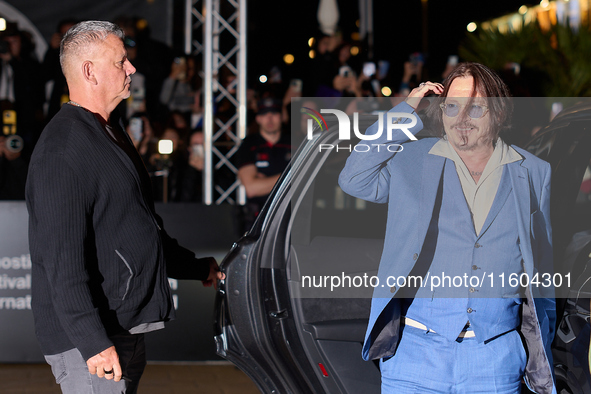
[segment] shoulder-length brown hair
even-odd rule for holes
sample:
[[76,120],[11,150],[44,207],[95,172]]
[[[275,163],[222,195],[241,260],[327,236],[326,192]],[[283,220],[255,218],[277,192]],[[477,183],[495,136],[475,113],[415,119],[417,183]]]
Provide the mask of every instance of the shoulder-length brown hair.
[[[470,96],[473,98],[479,94],[486,99],[491,119],[491,125],[490,129],[492,141],[495,141],[501,132],[510,128],[510,123],[513,112],[513,106],[510,92],[507,86],[501,78],[491,69],[481,64],[472,62],[459,63],[447,77],[443,82],[444,89],[441,95],[433,100],[427,109],[426,113],[430,127],[437,137],[443,137],[445,133],[442,118],[442,111],[439,104],[444,103],[452,83],[457,78],[472,76],[474,80],[473,89]],[[466,105],[464,111],[468,110]],[[471,99],[468,104],[472,103]]]

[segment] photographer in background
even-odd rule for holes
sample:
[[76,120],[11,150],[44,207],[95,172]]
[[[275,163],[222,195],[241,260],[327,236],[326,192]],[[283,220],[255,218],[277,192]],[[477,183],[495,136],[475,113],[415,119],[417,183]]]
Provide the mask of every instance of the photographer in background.
[[178,111],[184,114],[190,114],[193,109],[195,98],[201,86],[198,74],[196,68],[195,59],[189,56],[182,56],[174,59],[171,66],[171,70],[170,74],[163,83],[160,95],[160,102],[167,107],[169,111]]
[[59,110],[62,104],[69,100],[68,89],[65,77],[62,72],[59,60],[59,51],[60,43],[64,35],[73,25],[77,23],[77,19],[67,18],[59,22],[51,38],[49,47],[45,54],[42,65],[44,82],[52,81],[51,93],[49,99],[49,104],[47,112],[47,119],[51,119]]
[[16,114],[16,125],[18,134],[24,139],[26,150],[33,147],[40,132],[44,119],[43,113],[44,93],[44,83],[42,78],[41,67],[34,54],[34,44],[29,33],[18,30],[17,25],[13,23],[7,22],[6,30],[0,34],[0,58],[1,62],[0,73],[0,110],[14,110]]
[[361,97],[361,89],[360,82],[357,76],[353,70],[348,66],[343,66],[339,69],[339,73],[333,78],[333,83],[332,87],[337,94],[334,96],[351,97]]
[[22,139],[14,135],[6,136],[0,133],[0,200],[24,200],[25,194],[25,188],[28,166],[28,161],[21,155],[23,144]]
[[415,52],[409,56],[409,61],[404,63],[403,75],[399,89],[398,95],[405,97],[409,95],[410,91],[418,86],[422,81],[422,73],[423,69],[424,61],[423,57],[421,53]]
[[158,140],[155,135],[151,120],[145,112],[139,112],[133,114],[128,121],[126,127],[126,131],[130,137],[134,145],[141,157],[144,163],[148,163],[150,158],[157,150]]
[[196,130],[190,135],[188,140],[189,142],[187,149],[189,153],[188,160],[188,165],[185,170],[183,175],[181,192],[180,197],[180,201],[187,202],[202,202],[203,184],[204,154],[204,144],[205,140],[203,132],[200,130]]
[[[145,111],[150,114],[150,118],[154,124],[164,124],[168,113],[166,106],[160,103],[160,92],[164,81],[170,72],[170,65],[174,57],[171,48],[166,44],[151,37],[151,27],[145,19],[137,17],[131,17],[122,15],[116,19],[115,23],[123,29],[125,36],[124,42],[128,58],[137,70],[132,81],[132,103],[136,103],[138,97],[136,89],[140,74],[143,78],[143,99],[145,103]],[[142,111],[142,109],[135,107],[130,112]]]

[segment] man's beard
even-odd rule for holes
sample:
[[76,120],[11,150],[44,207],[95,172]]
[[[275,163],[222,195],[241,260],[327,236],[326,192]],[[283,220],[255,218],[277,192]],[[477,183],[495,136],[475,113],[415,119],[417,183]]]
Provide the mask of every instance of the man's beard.
[[[470,122],[459,122],[452,125],[452,129],[455,129],[456,139],[458,140],[456,144],[456,149],[463,151],[468,151],[473,149],[478,146],[481,141],[486,146],[489,142],[492,143],[492,139],[490,133],[484,136],[479,136],[480,128]],[[461,131],[457,129],[460,128],[466,129],[471,128],[467,131]],[[474,138],[471,143],[470,140],[471,135]]]

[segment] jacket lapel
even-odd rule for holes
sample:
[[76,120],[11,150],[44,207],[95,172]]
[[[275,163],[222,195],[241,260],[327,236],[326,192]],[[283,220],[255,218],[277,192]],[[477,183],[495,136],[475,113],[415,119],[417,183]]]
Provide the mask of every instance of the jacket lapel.
[[529,172],[527,168],[522,165],[523,161],[518,161],[506,165],[514,192],[513,195],[517,212],[517,220],[521,251],[527,273],[532,274],[534,265],[532,258],[532,249],[530,235],[531,218],[530,213],[531,199],[529,183]]
[[504,165],[502,174],[500,182],[492,205],[487,216],[485,221],[479,234],[480,237],[485,233],[499,213],[504,205],[512,189],[512,183],[508,181],[509,176],[509,170],[506,168],[510,165]]

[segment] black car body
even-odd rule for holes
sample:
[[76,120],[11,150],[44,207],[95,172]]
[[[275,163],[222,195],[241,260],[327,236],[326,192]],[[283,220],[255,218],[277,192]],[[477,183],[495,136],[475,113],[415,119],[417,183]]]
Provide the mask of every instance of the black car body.
[[[281,177],[252,229],[235,244],[221,265],[228,278],[221,284],[216,301],[215,331],[218,354],[235,364],[252,378],[263,393],[380,393],[380,377],[378,363],[361,360],[361,350],[370,309],[371,295],[365,289],[352,287],[329,295],[309,289],[303,290],[302,279],[310,273],[319,277],[332,274],[335,266],[346,275],[375,274],[378,269],[386,223],[386,205],[367,203],[344,194],[336,183],[347,155],[336,154],[338,146],[346,149],[357,141],[339,141],[338,126],[329,124],[328,131],[317,134],[302,145]],[[587,355],[589,344],[589,300],[591,293],[591,224],[591,199],[581,191],[581,184],[591,156],[591,101],[586,101],[562,112],[527,144],[526,149],[551,163],[553,170],[552,194],[551,198],[556,267],[558,271],[573,272],[573,285],[568,289],[557,289],[559,321],[554,350],[554,361],[559,390],[572,393],[591,393]],[[376,119],[370,116],[360,119],[359,129],[364,129]],[[323,145],[332,149],[318,149]]]
[[556,289],[557,299],[558,324],[553,345],[554,368],[558,393],[582,394],[591,392],[591,379],[589,371],[590,317],[591,282],[591,194],[589,173],[590,169],[591,143],[591,103],[587,98],[561,112],[547,127],[540,131],[526,147],[530,152],[552,164],[552,187],[551,200],[555,271],[564,275],[569,273],[572,280],[571,287],[562,286]]

